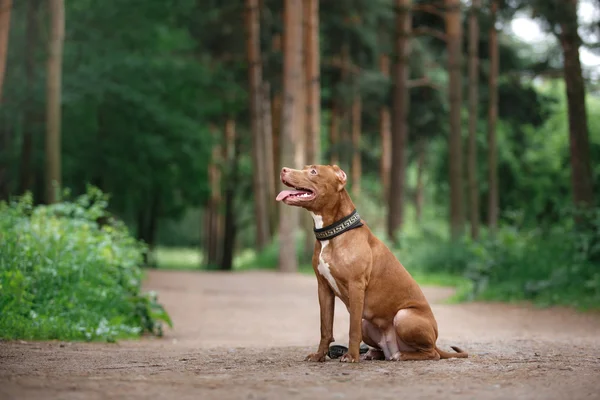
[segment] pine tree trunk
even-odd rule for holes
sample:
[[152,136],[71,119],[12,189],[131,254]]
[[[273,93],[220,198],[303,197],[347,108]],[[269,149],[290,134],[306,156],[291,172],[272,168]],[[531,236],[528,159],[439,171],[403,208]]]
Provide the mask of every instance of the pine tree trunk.
[[[273,137],[272,114],[270,98],[271,94],[270,86],[269,82],[263,82],[262,99],[262,116],[264,135],[264,149],[267,184],[268,189],[267,194],[267,205],[275,201],[276,179],[276,170],[272,151],[274,142]],[[276,219],[277,215],[275,211],[277,207],[267,207],[269,215],[269,224],[270,232],[275,232],[277,220]]]
[[417,178],[415,199],[416,219],[417,222],[420,222],[422,218],[422,213],[424,202],[424,180],[423,175],[424,175],[426,159],[427,149],[427,138],[422,136],[418,139],[417,148]]
[[488,127],[488,171],[489,175],[488,223],[489,228],[492,233],[496,231],[498,224],[499,202],[498,179],[496,129],[498,114],[498,86],[499,62],[498,33],[495,24],[497,16],[498,4],[498,0],[492,0],[491,7],[491,18],[489,36],[489,52],[490,56],[489,81]]
[[[271,120],[272,124],[273,140],[273,146],[272,151],[276,177],[277,177],[278,172],[282,166],[280,160],[280,135],[281,125],[282,105],[281,92],[274,85],[273,90],[271,110],[272,114]],[[281,34],[274,34],[272,40],[272,51],[276,54],[281,53]]]
[[568,111],[571,170],[571,181],[574,205],[579,208],[587,208],[594,206],[594,195],[593,174],[590,156],[589,133],[585,100],[585,87],[579,54],[579,48],[581,41],[577,30],[578,26],[577,17],[577,0],[566,0],[565,5],[565,21],[561,25],[561,31],[559,39],[562,48],[564,63],[564,77],[566,88]]
[[329,138],[329,143],[330,163],[333,165],[339,165],[340,161],[339,154],[340,120],[338,100],[334,98],[332,102],[330,121]]
[[352,108],[352,162],[351,175],[352,179],[351,188],[353,196],[359,196],[361,191],[361,178],[362,174],[361,155],[361,124],[362,104],[361,99],[359,94],[356,94],[353,101]]
[[480,0],[472,0],[472,3],[469,16],[469,120],[468,162],[469,200],[469,210],[471,233],[472,239],[478,239],[479,235],[479,218],[480,214],[479,203],[479,192],[477,172],[477,132],[478,110],[478,97],[479,57],[478,53],[479,37],[479,20]]
[[[385,103],[380,110],[380,131],[381,149],[380,172],[380,179],[382,183],[383,198],[387,201],[389,201],[389,194],[391,167],[392,162],[391,161],[391,119],[389,107]],[[390,72],[389,57],[385,54],[380,54],[380,72],[387,78],[389,78]]]
[[319,36],[319,0],[305,0],[304,6],[307,20],[306,23],[305,42],[306,66],[307,102],[307,153],[307,164],[321,164],[321,151],[320,128],[321,116],[320,91],[320,59]]
[[[298,94],[303,93],[302,75],[302,2],[298,0],[284,0],[284,44],[283,93],[280,146],[281,152],[281,162],[282,166],[299,168],[298,163],[300,157],[298,149],[299,135],[298,128],[301,128],[301,121],[304,117],[304,111],[299,106]],[[291,207],[280,203],[280,221],[279,225],[280,237],[279,270],[286,272],[297,272],[298,264],[296,249],[296,231],[299,220],[299,211],[297,207]]]
[[[320,116],[320,70],[319,29],[319,0],[305,0],[303,4],[304,8],[304,33],[305,74],[306,94],[306,164],[321,164]],[[303,213],[306,221],[304,252],[306,259],[310,259],[314,248],[315,239],[313,233],[313,221],[308,213]]]
[[230,116],[225,123],[225,149],[224,156],[226,160],[226,174],[227,178],[224,181],[225,186],[224,195],[225,210],[223,238],[221,252],[220,270],[231,270],[233,266],[233,256],[235,252],[235,238],[237,230],[235,220],[235,190],[238,185],[238,170],[239,148],[236,135],[235,126],[235,120]]
[[[350,131],[351,127],[351,104],[344,97],[338,101],[340,135],[338,145],[338,157],[340,165],[344,170],[350,170],[352,160],[351,145],[351,135]],[[348,85],[350,78],[350,65],[351,61],[350,56],[350,47],[348,43],[344,43],[342,46],[341,55],[341,85]]]
[[23,140],[21,149],[20,178],[19,188],[18,192],[22,194],[33,189],[34,175],[32,166],[33,152],[33,135],[35,115],[33,98],[35,97],[33,91],[35,76],[35,51],[37,47],[38,37],[38,29],[37,12],[39,4],[39,0],[28,0],[27,6],[26,29],[26,56],[24,68],[26,84],[27,99],[25,105],[23,127]]
[[[207,242],[207,255],[206,264],[211,267],[217,265],[219,261],[219,250],[221,242],[220,237],[221,216],[220,212],[221,196],[221,173],[220,169],[222,148],[219,144],[215,144],[212,150],[211,161],[208,168],[209,182],[211,193],[205,213]],[[218,135],[218,130],[214,130],[213,134]]]
[[12,0],[0,0],[0,104],[2,103],[3,85],[6,69],[8,50],[8,42],[9,36],[12,5]]
[[395,241],[397,231],[402,227],[404,215],[403,210],[405,189],[406,167],[406,146],[408,135],[409,91],[408,85],[409,75],[409,59],[411,50],[410,39],[412,23],[411,6],[411,0],[396,0],[397,9],[396,14],[396,28],[395,49],[397,58],[394,69],[393,107],[392,130],[392,163],[388,204],[388,216],[387,233],[390,240]]
[[262,116],[262,68],[260,48],[259,0],[246,0],[247,53],[249,68],[249,84],[252,136],[253,186],[256,228],[256,249],[261,252],[270,240],[270,229],[268,207],[268,181],[265,162],[266,155]]
[[227,178],[225,181],[225,216],[223,237],[221,255],[220,269],[228,271],[233,269],[233,259],[237,229],[236,230],[234,203],[235,190],[238,185],[238,171],[239,149],[236,136],[235,127],[235,120],[229,117],[225,125],[226,156],[228,169],[227,170]]
[[61,184],[61,97],[62,75],[62,64],[65,22],[64,0],[49,0],[50,28],[47,69],[46,142],[46,199],[48,203],[55,203],[59,199]]
[[446,29],[448,56],[449,84],[450,121],[449,150],[450,216],[450,231],[452,239],[456,239],[462,235],[464,227],[463,182],[463,158],[461,122],[462,94],[462,73],[461,69],[462,53],[462,44],[461,5],[460,0],[445,0],[446,8]]

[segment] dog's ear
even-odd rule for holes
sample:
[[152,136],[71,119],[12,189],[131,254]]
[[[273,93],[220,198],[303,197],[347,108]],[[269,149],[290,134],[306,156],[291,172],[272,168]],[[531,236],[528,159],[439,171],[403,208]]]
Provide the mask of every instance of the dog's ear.
[[347,176],[345,172],[338,166],[333,164],[333,168],[336,175],[338,179],[340,184],[338,186],[338,191],[342,190],[345,186],[347,181]]

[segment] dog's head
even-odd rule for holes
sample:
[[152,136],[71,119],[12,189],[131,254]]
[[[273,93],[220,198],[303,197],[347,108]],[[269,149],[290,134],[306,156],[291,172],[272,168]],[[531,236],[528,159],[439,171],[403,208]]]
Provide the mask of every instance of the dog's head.
[[344,191],[347,179],[346,173],[341,168],[336,165],[310,165],[301,170],[292,169],[284,167],[281,171],[280,177],[283,184],[294,189],[281,191],[275,200],[282,201],[288,205],[301,207],[311,211],[319,211],[325,208],[336,204],[339,198],[339,192]]

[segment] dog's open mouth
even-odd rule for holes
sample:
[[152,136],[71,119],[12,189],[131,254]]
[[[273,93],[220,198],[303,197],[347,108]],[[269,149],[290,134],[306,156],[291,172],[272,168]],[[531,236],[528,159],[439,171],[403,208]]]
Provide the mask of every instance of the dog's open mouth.
[[302,200],[310,200],[315,197],[315,193],[310,189],[305,188],[301,187],[297,187],[284,180],[281,181],[287,186],[294,188],[294,190],[284,190],[279,193],[276,199],[278,201],[283,201],[287,199]]

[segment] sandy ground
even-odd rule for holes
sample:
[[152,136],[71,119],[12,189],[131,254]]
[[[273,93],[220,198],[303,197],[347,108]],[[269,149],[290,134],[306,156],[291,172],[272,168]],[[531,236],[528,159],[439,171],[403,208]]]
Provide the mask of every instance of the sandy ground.
[[[174,320],[175,328],[167,331],[164,338],[114,344],[43,342],[0,342],[0,400],[56,399],[312,399],[600,399],[600,316],[559,309],[538,310],[530,307],[496,304],[445,305],[444,301],[453,291],[441,288],[424,288],[438,321],[440,333],[439,345],[447,350],[453,344],[470,352],[471,358],[420,362],[371,361],[350,365],[333,360],[318,364],[303,362],[304,356],[315,350],[319,337],[319,316],[315,279],[311,276],[257,272],[231,274],[152,271],[145,285],[147,289],[156,289]],[[338,301],[334,333],[338,343],[347,345],[348,312]]]

